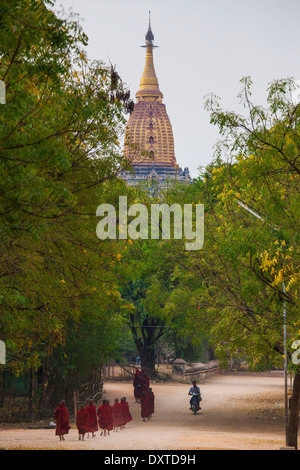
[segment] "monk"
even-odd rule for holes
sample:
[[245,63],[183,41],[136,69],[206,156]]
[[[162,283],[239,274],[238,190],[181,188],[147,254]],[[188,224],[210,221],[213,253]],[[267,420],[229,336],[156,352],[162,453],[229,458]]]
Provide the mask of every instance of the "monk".
[[134,393],[135,401],[137,402],[139,399],[140,401],[142,390],[142,384],[141,373],[139,369],[136,369],[136,370],[133,381]]
[[88,412],[84,406],[82,405],[77,413],[76,420],[76,425],[78,430],[79,440],[84,440],[85,433],[87,432],[88,428],[88,421],[89,417]]
[[119,405],[120,407],[120,423],[121,421],[120,429],[123,430],[126,424],[132,420],[133,419],[129,409],[129,405],[127,401],[126,402],[126,397],[122,397]]
[[86,406],[86,410],[88,413],[88,428],[87,433],[88,431],[88,438],[89,436],[89,432],[93,433],[92,434],[92,438],[96,436],[95,432],[98,431],[97,414],[96,410],[96,406],[94,404],[93,400],[90,400],[88,405]]
[[118,430],[121,425],[121,412],[119,400],[120,399],[116,398],[114,399],[114,403],[112,406],[113,424],[113,426],[114,432],[118,432]]
[[152,388],[149,388],[148,392],[148,396],[150,411],[149,419],[151,419],[152,415],[154,412],[154,402],[155,398],[154,393],[153,394]]
[[54,413],[54,416],[56,420],[56,433],[54,434],[59,435],[59,437],[60,441],[65,440],[64,437],[65,434],[68,434],[70,428],[69,421],[69,414],[68,409],[65,405],[65,400],[61,400],[59,405],[56,409]]
[[151,397],[148,391],[142,393],[141,402],[141,416],[144,422],[146,421],[146,418],[151,419],[151,408],[152,410],[151,403]]
[[147,392],[149,388],[150,384],[150,380],[146,372],[143,371],[145,370],[142,370],[140,375],[141,379],[141,388],[142,392]]
[[101,431],[100,435],[102,436],[102,435],[106,436],[106,432],[110,435],[109,431],[113,429],[113,423],[112,408],[109,404],[109,400],[105,399],[102,400],[102,405],[98,407],[97,413],[98,415],[99,426]]

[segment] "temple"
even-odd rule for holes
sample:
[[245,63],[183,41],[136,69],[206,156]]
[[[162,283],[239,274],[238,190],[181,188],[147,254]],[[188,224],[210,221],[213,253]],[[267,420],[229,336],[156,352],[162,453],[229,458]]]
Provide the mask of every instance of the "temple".
[[166,110],[166,106],[162,102],[163,95],[160,89],[154,66],[153,51],[156,47],[153,42],[154,38],[151,28],[150,17],[149,20],[149,27],[145,38],[147,43],[142,47],[146,48],[146,57],[144,69],[140,83],[140,87],[136,94],[136,103],[127,123],[125,134],[124,154],[133,169],[133,172],[124,172],[122,176],[126,180],[128,184],[135,184],[154,180],[158,183],[160,187],[164,187],[174,180],[186,182],[191,182],[188,168],[182,169],[177,165],[175,155],[173,133],[171,123]]

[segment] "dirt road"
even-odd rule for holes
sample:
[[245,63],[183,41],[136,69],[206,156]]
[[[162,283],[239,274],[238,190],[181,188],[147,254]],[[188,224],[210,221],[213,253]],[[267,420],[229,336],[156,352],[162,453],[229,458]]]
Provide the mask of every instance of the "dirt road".
[[207,379],[200,387],[203,398],[201,411],[195,416],[189,410],[188,385],[179,383],[152,384],[155,397],[155,412],[151,421],[143,422],[140,416],[140,405],[134,402],[132,384],[119,382],[105,384],[105,396],[113,402],[114,397],[126,396],[133,416],[133,421],[129,423],[124,431],[111,432],[109,436],[101,437],[98,432],[95,438],[88,438],[83,442],[78,440],[77,430],[74,425],[63,442],[59,442],[54,430],[42,429],[1,429],[0,434],[0,448],[5,449],[76,449],[95,450],[99,449],[114,450],[164,450],[221,449],[275,450],[285,445],[284,416],[284,401],[283,378],[276,376],[250,375],[238,374],[226,375],[220,374]]

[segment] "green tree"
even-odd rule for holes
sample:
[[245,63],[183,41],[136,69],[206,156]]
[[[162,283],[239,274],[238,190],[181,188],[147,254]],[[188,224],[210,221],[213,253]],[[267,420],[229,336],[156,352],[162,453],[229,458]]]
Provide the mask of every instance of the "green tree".
[[[243,81],[242,101],[249,111],[247,118],[222,111],[215,102],[211,109],[211,121],[219,126],[221,132],[226,138],[226,144],[235,158],[221,169],[215,171],[213,178],[215,190],[219,191],[220,206],[227,216],[222,228],[227,241],[229,238],[236,248],[230,250],[227,242],[227,254],[233,251],[245,267],[245,271],[250,277],[239,285],[247,295],[250,287],[257,296],[256,308],[246,311],[252,325],[250,336],[252,351],[256,350],[256,344],[265,358],[268,354],[276,360],[282,359],[284,353],[282,328],[284,320],[282,314],[283,306],[287,309],[288,357],[291,365],[291,345],[299,334],[299,206],[299,131],[300,105],[292,100],[295,83],[289,79],[277,81],[270,84],[267,97],[268,109],[253,105],[251,98],[251,80],[246,77]],[[299,406],[299,392],[300,382],[299,371],[296,366],[292,403],[289,420],[288,444],[297,447],[297,437]],[[241,204],[255,211],[261,218],[254,222],[252,213],[242,214]],[[238,255],[237,246],[243,255],[243,260]]]
[[141,360],[141,366],[150,375],[155,375],[156,355],[155,346],[161,337],[169,331],[170,327],[164,319],[162,313],[165,306],[170,288],[168,277],[170,273],[167,268],[163,263],[164,259],[161,255],[161,250],[157,249],[157,241],[154,242],[143,240],[139,243],[136,239],[134,245],[129,254],[131,266],[131,273],[128,274],[125,284],[120,287],[121,296],[124,301],[123,312],[133,336],[134,341]]
[[[0,78],[6,83],[6,104],[0,108],[0,200],[1,236],[0,307],[1,311],[0,333],[8,348],[8,367],[15,375],[34,371],[49,361],[58,346],[77,344],[73,335],[82,318],[93,317],[96,327],[104,330],[105,316],[111,310],[112,300],[118,306],[118,298],[112,262],[119,254],[121,247],[117,242],[102,243],[96,236],[96,209],[98,204],[106,199],[121,168],[126,167],[120,148],[119,140],[124,129],[125,120],[124,116],[130,107],[129,95],[116,71],[102,62],[90,62],[83,49],[88,40],[75,18],[60,19],[50,10],[54,3],[47,1],[19,0],[13,3],[3,0],[0,12]],[[98,357],[104,357],[107,344],[103,339],[103,351]]]
[[[219,126],[221,135],[225,138],[218,149],[219,156],[230,156],[222,163],[219,158],[209,166],[198,182],[198,197],[205,205],[205,246],[199,253],[187,253],[181,259],[180,267],[184,274],[179,273],[181,292],[186,289],[186,295],[194,299],[194,313],[200,328],[205,330],[213,343],[216,354],[226,362],[235,357],[245,360],[250,366],[258,370],[264,367],[283,367],[284,355],[283,326],[284,322],[283,311],[285,305],[287,313],[288,355],[291,367],[291,345],[299,334],[299,280],[298,275],[299,255],[299,105],[291,102],[292,80],[283,80],[272,83],[268,91],[268,110],[251,103],[251,82],[248,78],[243,80],[243,90],[240,96],[250,113],[246,117],[222,110],[216,100],[209,100],[208,105],[211,115],[211,122]],[[296,423],[299,411],[299,370],[295,367],[294,389],[289,420],[288,444],[297,447],[297,434]],[[248,207],[262,218],[260,220],[243,208]]]
[[[188,341],[193,344],[194,348],[203,346],[203,337],[196,333],[193,323],[189,315],[190,306],[194,299],[188,298],[185,291],[178,289],[180,269],[177,273],[177,263],[181,258],[181,254],[184,249],[185,240],[174,239],[174,225],[176,221],[172,213],[170,217],[170,239],[162,238],[163,224],[163,217],[159,218],[159,239],[152,239],[151,220],[152,205],[157,204],[172,204],[180,201],[180,206],[183,210],[183,203],[192,200],[191,194],[187,200],[184,196],[184,185],[175,184],[174,191],[160,192],[154,197],[148,187],[133,190],[129,203],[133,200],[142,203],[147,209],[146,221],[148,228],[145,239],[139,239],[141,229],[137,227],[137,239],[128,241],[128,246],[123,255],[123,261],[126,265],[127,269],[124,282],[120,284],[120,293],[124,301],[123,314],[127,321],[132,333],[135,344],[141,360],[142,367],[152,375],[156,374],[155,367],[157,358],[156,351],[158,343],[168,342],[172,336],[172,342],[178,344]],[[172,335],[167,334],[172,331]]]

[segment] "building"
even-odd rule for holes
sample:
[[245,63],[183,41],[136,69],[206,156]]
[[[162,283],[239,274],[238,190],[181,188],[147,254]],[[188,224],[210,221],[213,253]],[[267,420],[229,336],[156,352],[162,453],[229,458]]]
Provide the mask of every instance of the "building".
[[176,162],[174,146],[174,138],[171,123],[167,113],[165,104],[162,101],[163,95],[159,88],[159,84],[155,71],[153,58],[154,42],[154,37],[151,29],[150,18],[149,20],[149,27],[145,37],[146,41],[146,54],[145,66],[140,83],[140,87],[136,95],[137,101],[127,123],[125,135],[124,152],[125,156],[133,169],[133,172],[124,172],[122,175],[128,184],[135,185],[135,184],[153,182],[161,188],[168,186],[174,181],[187,182],[191,182],[191,180],[188,168],[181,169]]

